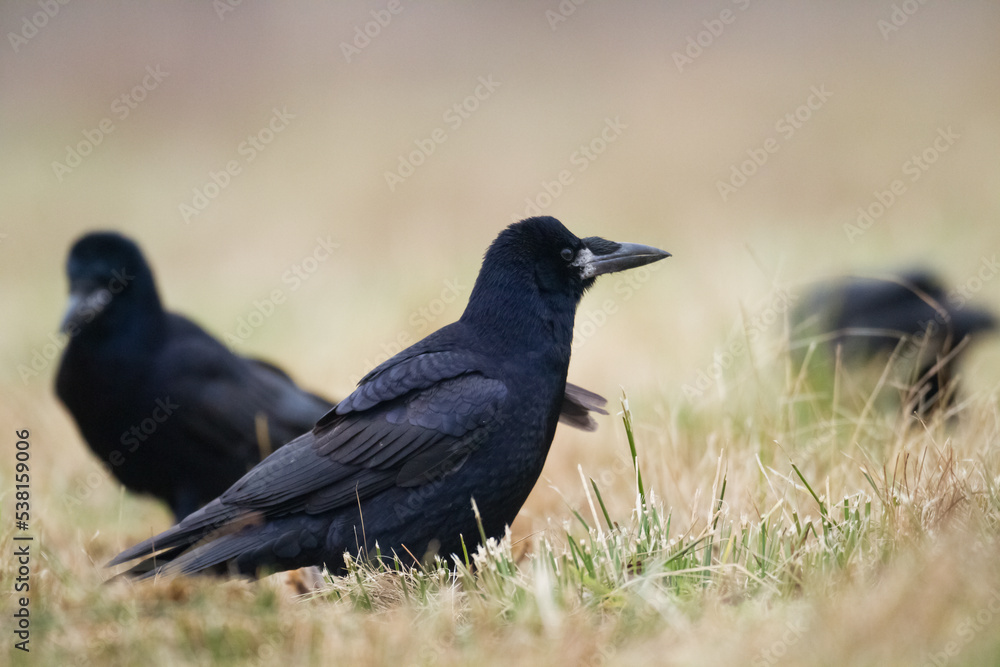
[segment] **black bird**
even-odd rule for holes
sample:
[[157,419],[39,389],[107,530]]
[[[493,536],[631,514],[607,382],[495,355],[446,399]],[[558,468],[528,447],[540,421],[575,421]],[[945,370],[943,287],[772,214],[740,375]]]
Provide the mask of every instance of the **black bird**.
[[355,390],[317,423],[315,428],[274,453],[215,500],[174,527],[119,554],[109,566],[149,556],[129,574],[190,573],[223,567],[248,575],[323,564],[332,572],[343,573],[345,551],[364,558],[395,555],[407,563],[418,562],[431,553],[456,554],[481,542],[472,500],[476,502],[486,536],[498,538],[511,523],[540,475],[564,405],[575,311],[583,293],[602,274],[638,267],[668,257],[669,253],[647,246],[614,242],[595,237],[579,239],[554,218],[537,216],[505,228],[489,248],[462,318],[424,338],[366,374]]
[[938,277],[925,269],[916,269],[887,279],[850,277],[816,285],[793,314],[798,348],[814,340],[828,341],[831,359],[839,346],[845,364],[861,365],[876,359],[886,360],[892,353],[915,369],[916,384],[913,388],[920,410],[937,405],[940,392],[948,383],[954,367],[970,335],[997,328],[997,319],[990,312],[968,305],[966,296],[957,291],[948,292]]
[[308,430],[333,404],[298,387],[282,370],[268,363],[237,356],[191,321],[163,309],[150,268],[136,243],[112,231],[85,234],[72,246],[67,263],[71,299],[61,327],[70,336],[56,378],[56,393],[68,409],[91,449],[129,490],[154,495],[167,502],[178,520],[218,496],[276,447]]

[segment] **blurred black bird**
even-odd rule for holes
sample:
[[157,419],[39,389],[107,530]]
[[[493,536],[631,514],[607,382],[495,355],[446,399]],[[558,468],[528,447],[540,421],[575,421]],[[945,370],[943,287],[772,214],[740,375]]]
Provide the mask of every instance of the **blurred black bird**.
[[500,233],[488,250],[463,316],[368,372],[354,392],[323,417],[312,430],[275,452],[219,497],[172,528],[119,554],[109,566],[149,556],[127,574],[183,574],[222,568],[249,575],[322,564],[334,573],[343,573],[345,551],[363,558],[397,556],[406,563],[416,563],[433,552],[445,556],[475,548],[480,541],[474,499],[486,537],[499,537],[516,516],[540,474],[561,415],[586,413],[594,394],[565,391],[575,312],[583,293],[599,275],[645,265],[670,255],[649,246],[613,242],[595,237],[579,239],[552,217],[537,217],[515,223]]
[[858,365],[877,359],[885,360],[895,352],[896,358],[909,363],[916,380],[912,388],[915,406],[919,413],[945,402],[941,397],[950,380],[955,364],[968,343],[967,336],[997,328],[997,320],[992,313],[968,305],[967,296],[956,290],[948,292],[939,278],[927,270],[917,269],[886,279],[849,277],[817,285],[809,292],[792,316],[797,346],[801,348],[814,340],[828,341],[831,359],[839,347],[845,364]]
[[129,490],[154,495],[168,504],[178,520],[218,496],[275,448],[307,430],[333,405],[328,400],[300,389],[283,371],[269,363],[237,356],[190,320],[163,310],[151,270],[136,243],[112,231],[84,235],[72,246],[67,263],[71,299],[61,327],[70,337],[57,374],[56,393],[72,415],[91,449]]

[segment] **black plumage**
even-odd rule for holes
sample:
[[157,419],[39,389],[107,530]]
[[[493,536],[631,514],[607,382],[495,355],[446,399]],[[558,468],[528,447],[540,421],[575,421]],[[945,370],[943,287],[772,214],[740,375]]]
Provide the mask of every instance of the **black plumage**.
[[67,263],[71,297],[62,328],[70,337],[56,377],[56,393],[68,409],[91,449],[129,490],[153,495],[167,502],[178,520],[219,495],[274,449],[308,429],[333,405],[326,399],[302,390],[277,366],[236,355],[187,318],[163,310],[150,268],[136,243],[113,231],[87,234],[72,246]]
[[245,575],[321,564],[341,573],[346,552],[369,558],[376,550],[414,563],[432,551],[447,556],[479,543],[479,530],[471,502],[475,499],[486,536],[497,537],[514,518],[540,475],[559,419],[584,426],[600,398],[566,383],[575,310],[584,292],[598,275],[651,263],[670,255],[651,247],[610,242],[594,237],[580,240],[554,218],[542,217],[515,223],[502,232],[488,250],[463,316],[368,372],[354,392],[323,417],[312,430],[277,451],[212,502],[171,529],[121,553],[111,565],[153,556],[130,571],[135,574],[191,573],[224,565]]
[[793,313],[795,345],[801,349],[815,340],[826,341],[832,358],[840,348],[843,362],[856,367],[877,359],[884,361],[894,354],[896,359],[907,363],[916,382],[914,387],[916,403],[924,408],[937,405],[941,390],[947,385],[970,336],[997,328],[997,320],[992,313],[969,304],[966,296],[956,290],[948,291],[938,277],[926,270],[917,269],[889,278],[847,277],[814,285]]

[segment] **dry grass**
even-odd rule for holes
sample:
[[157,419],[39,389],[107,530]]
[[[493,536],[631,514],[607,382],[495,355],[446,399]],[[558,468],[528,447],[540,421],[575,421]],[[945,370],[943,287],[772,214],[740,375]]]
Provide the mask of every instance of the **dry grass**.
[[[38,540],[32,580],[32,654],[14,651],[4,622],[2,654],[27,664],[661,664],[974,665],[998,663],[1000,568],[997,563],[1000,348],[983,340],[971,349],[954,418],[919,424],[896,408],[892,386],[869,407],[873,379],[841,372],[834,383],[801,374],[785,353],[781,299],[795,302],[805,281],[841,272],[882,272],[920,261],[971,289],[976,303],[1000,305],[1000,280],[974,280],[999,247],[1000,11],[993,5],[926,4],[885,40],[877,28],[893,4],[752,3],[681,73],[671,57],[726,6],[586,3],[553,32],[541,4],[502,8],[403,3],[404,11],[350,64],[338,48],[375,10],[334,5],[292,11],[243,3],[221,22],[208,5],[112,8],[69,3],[16,53],[6,42],[1,60],[0,289],[8,318],[0,348],[0,419],[8,435],[0,465],[2,517],[11,516],[12,430],[32,430],[32,529]],[[61,263],[72,237],[93,227],[119,227],[147,248],[167,303],[222,336],[274,289],[283,289],[288,301],[238,349],[276,360],[311,388],[339,397],[392,346],[416,339],[459,315],[487,242],[516,214],[615,116],[628,127],[547,209],[579,234],[656,244],[675,254],[639,283],[612,276],[588,294],[579,312],[571,380],[612,398],[627,389],[648,505],[640,508],[625,429],[616,415],[592,435],[559,430],[545,473],[512,529],[512,540],[457,574],[357,571],[310,599],[297,599],[279,583],[195,579],[147,585],[103,584],[103,564],[120,549],[167,526],[167,512],[105,480],[51,391],[52,363],[23,380],[20,369],[49,343],[65,299]],[[294,121],[189,225],[178,212],[270,117],[275,106],[296,114]],[[70,174],[58,181],[51,165],[110,112],[110,104],[157,64],[170,75]],[[814,85],[833,94],[737,193],[722,201],[716,183],[776,131],[775,122],[804,103]],[[443,125],[449,138],[394,192],[383,177],[415,143]],[[502,85],[457,130],[444,125],[442,111],[474,92],[478,77],[493,75]],[[898,177],[907,191],[853,243],[843,229]],[[913,182],[902,165],[950,125],[961,137]],[[281,276],[310,253],[321,235],[341,247],[295,290]],[[6,3],[0,23],[15,32],[38,5]],[[13,591],[14,562],[0,559],[0,591]],[[11,549],[12,526],[0,524],[3,549]]]
[[[837,452],[829,466],[816,466],[804,439],[782,424],[802,400],[822,415],[813,426],[829,424],[828,400],[789,395],[768,402],[775,410],[741,417],[765,422],[735,437],[723,436],[714,416],[689,426],[690,438],[727,439],[726,452],[675,474],[695,491],[665,507],[652,480],[668,473],[645,456],[656,446],[639,438],[636,447],[647,502],[641,503],[627,448],[628,469],[580,484],[582,502],[568,500],[557,521],[529,539],[529,547],[493,543],[453,570],[397,571],[358,564],[349,576],[329,580],[321,592],[297,599],[277,576],[262,582],[179,579],[139,585],[123,582],[102,586],[98,564],[117,549],[118,540],[102,533],[84,543],[93,563],[45,521],[36,530],[45,548],[33,595],[44,602],[35,610],[33,643],[47,662],[67,664],[83,656],[97,664],[184,663],[324,664],[333,655],[370,664],[560,663],[565,664],[923,664],[945,655],[949,664],[984,664],[996,658],[1000,605],[1000,571],[995,556],[1000,508],[997,409],[982,400],[964,408],[953,423],[940,418],[926,425],[872,418],[853,445],[827,444]],[[782,449],[765,464],[758,443],[782,443]],[[2,576],[9,581],[14,569],[7,564]]]

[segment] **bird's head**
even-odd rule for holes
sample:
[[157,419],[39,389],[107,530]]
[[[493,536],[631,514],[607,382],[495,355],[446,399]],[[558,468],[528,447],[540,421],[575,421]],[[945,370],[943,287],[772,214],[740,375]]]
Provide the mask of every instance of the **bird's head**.
[[152,274],[138,246],[131,240],[115,232],[93,232],[85,235],[75,242],[70,251],[66,266],[70,294],[69,303],[62,321],[61,328],[64,332],[72,335],[90,326],[92,322],[108,320],[108,314],[115,311],[121,302],[138,302],[155,312],[161,311]]
[[631,243],[620,243],[597,237],[578,238],[554,217],[534,217],[510,225],[497,238],[486,253],[482,272],[500,270],[517,265],[529,267],[541,292],[572,293],[579,297],[601,275],[638,267],[669,257],[669,253],[650,246]]
[[549,318],[548,313],[563,313],[569,315],[569,327],[579,299],[600,275],[639,267],[669,257],[670,253],[645,245],[609,241],[598,237],[578,238],[554,217],[534,217],[512,224],[502,231],[487,251],[463,320],[486,321],[517,316]]

